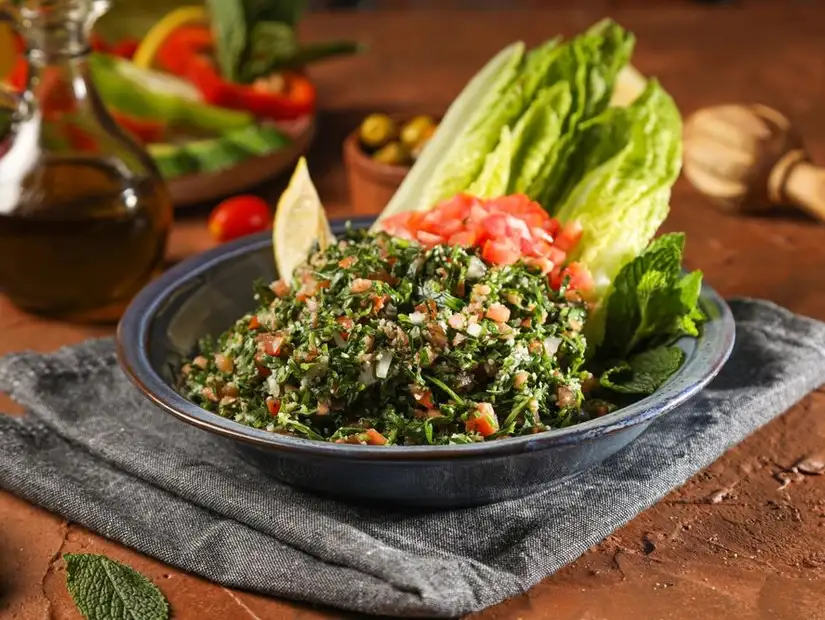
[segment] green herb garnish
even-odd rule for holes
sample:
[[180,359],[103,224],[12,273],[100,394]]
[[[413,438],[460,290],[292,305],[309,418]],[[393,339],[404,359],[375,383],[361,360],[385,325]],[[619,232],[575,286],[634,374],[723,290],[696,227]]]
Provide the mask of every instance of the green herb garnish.
[[87,620],[167,620],[169,616],[169,605],[160,590],[146,578],[131,568],[102,555],[92,554],[65,554],[64,558],[67,568],[67,585],[69,593],[79,610]]

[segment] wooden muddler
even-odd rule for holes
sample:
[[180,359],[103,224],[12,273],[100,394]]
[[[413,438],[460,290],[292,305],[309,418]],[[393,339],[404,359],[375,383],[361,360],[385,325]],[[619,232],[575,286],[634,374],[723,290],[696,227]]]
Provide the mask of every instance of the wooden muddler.
[[742,212],[757,212],[779,207],[798,207],[825,223],[825,169],[812,164],[799,138],[793,130],[787,118],[777,111],[759,104],[725,105],[700,109],[687,120],[684,130],[684,175],[702,193],[727,210]]

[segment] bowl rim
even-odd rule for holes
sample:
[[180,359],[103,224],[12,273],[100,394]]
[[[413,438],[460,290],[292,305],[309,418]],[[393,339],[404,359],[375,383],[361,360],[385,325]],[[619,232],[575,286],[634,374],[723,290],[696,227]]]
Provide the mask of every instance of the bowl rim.
[[[333,458],[350,458],[372,460],[422,460],[483,457],[510,454],[593,440],[601,436],[649,421],[674,409],[696,395],[717,375],[729,357],[735,341],[735,323],[728,304],[710,287],[703,283],[701,300],[706,310],[710,310],[711,319],[703,325],[703,333],[696,341],[696,349],[681,368],[655,393],[604,416],[567,427],[525,436],[505,438],[494,441],[455,445],[393,446],[389,449],[379,446],[331,443],[283,435],[247,426],[206,410],[183,397],[154,370],[148,357],[150,328],[157,312],[181,286],[203,275],[219,264],[271,246],[271,232],[267,231],[228,243],[185,260],[174,266],[144,287],[132,301],[118,324],[116,339],[118,361],[130,381],[155,405],[183,421],[216,434],[267,449],[277,449]],[[374,221],[373,216],[348,219],[354,227],[365,227]],[[678,388],[675,379],[691,371],[698,376]],[[341,233],[347,220],[337,220],[331,224],[336,235]]]

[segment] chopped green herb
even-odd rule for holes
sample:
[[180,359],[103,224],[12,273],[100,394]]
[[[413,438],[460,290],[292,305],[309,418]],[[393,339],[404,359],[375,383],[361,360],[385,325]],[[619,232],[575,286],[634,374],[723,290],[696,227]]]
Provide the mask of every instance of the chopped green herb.
[[[429,249],[402,239],[350,230],[340,242],[311,256],[307,263],[297,269],[290,283],[254,284],[258,307],[219,338],[202,340],[198,352],[181,370],[180,392],[205,408],[240,423],[278,433],[326,441],[401,445],[462,443],[526,434],[581,421],[582,381],[590,374],[581,370],[586,346],[581,330],[586,316],[586,304],[551,288],[547,277],[536,267],[520,262],[513,265],[476,267],[481,260],[477,250],[441,245]],[[475,420],[476,412],[491,406],[499,424],[487,426]],[[487,318],[488,309],[504,305],[509,312],[505,323]]]

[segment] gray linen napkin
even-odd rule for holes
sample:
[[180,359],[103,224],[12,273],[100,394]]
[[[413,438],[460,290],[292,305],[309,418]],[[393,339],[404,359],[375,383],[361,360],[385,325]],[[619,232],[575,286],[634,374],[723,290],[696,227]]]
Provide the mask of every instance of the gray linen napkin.
[[572,560],[707,465],[726,450],[825,382],[825,324],[797,316],[770,303],[742,300],[731,304],[737,320],[737,345],[732,358],[712,385],[687,405],[655,422],[636,442],[601,465],[552,490],[495,505],[445,512],[415,512],[356,506],[313,496],[278,483],[251,466],[228,443],[166,415],[147,403],[117,368],[111,340],[90,341],[49,355],[16,354],[0,359],[0,387],[29,410],[22,419],[0,415],[0,486],[88,528],[163,561],[225,585],[369,613],[449,617],[479,610],[526,590]]

